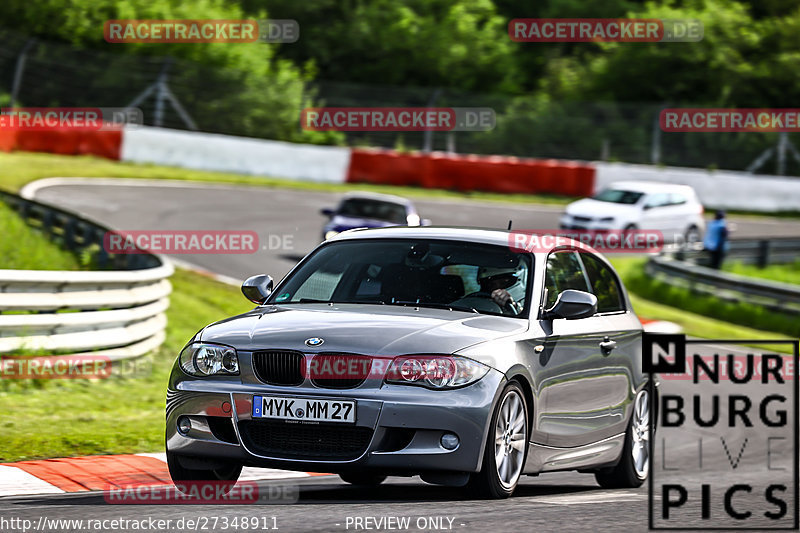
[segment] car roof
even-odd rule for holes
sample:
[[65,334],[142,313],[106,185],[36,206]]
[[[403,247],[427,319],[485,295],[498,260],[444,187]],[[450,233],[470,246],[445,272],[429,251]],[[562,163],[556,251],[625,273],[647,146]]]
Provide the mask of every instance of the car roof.
[[[524,230],[519,231],[484,228],[445,226],[428,226],[420,227],[392,226],[392,227],[368,229],[361,228],[345,231],[331,238],[326,242],[353,240],[390,238],[395,239],[407,238],[422,239],[451,240],[505,246],[509,247],[517,233],[531,233]],[[545,249],[538,249],[530,253],[544,254],[554,249],[573,246],[601,256],[597,251],[586,245],[565,237],[559,240],[558,244]]]
[[344,195],[343,200],[352,199],[364,199],[380,201],[405,205],[410,205],[411,201],[405,198],[399,196],[386,194],[362,191],[353,191],[355,192],[350,192]]
[[657,182],[627,181],[612,182],[608,187],[615,189],[646,193],[665,192],[688,192],[695,193],[691,186],[685,185]]

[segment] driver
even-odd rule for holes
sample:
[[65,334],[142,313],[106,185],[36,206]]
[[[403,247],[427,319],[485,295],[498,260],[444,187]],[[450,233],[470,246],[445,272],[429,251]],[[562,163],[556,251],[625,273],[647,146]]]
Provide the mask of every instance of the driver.
[[517,315],[521,313],[524,306],[522,302],[525,296],[524,287],[519,278],[520,273],[518,267],[514,265],[501,267],[479,267],[477,274],[477,280],[480,287],[480,291],[472,293],[453,303],[466,304],[476,308],[486,307],[480,304],[492,302],[498,306],[503,313]]

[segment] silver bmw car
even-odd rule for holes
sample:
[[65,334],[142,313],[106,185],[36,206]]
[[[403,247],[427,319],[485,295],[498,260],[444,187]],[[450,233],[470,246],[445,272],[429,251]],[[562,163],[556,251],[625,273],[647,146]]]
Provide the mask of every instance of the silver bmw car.
[[608,261],[588,248],[563,244],[529,250],[512,246],[512,232],[491,230],[430,227],[392,228],[347,231],[318,246],[276,286],[268,275],[253,276],[243,283],[242,292],[258,306],[249,312],[206,326],[191,339],[175,362],[168,385],[166,412],[166,446],[169,470],[175,483],[197,480],[236,481],[243,466],[337,473],[347,483],[376,486],[389,475],[418,476],[430,483],[464,487],[485,497],[504,498],[512,494],[521,476],[567,470],[592,473],[603,487],[637,487],[647,478],[649,455],[649,396],[653,390],[641,368],[641,324],[633,312],[626,291]]

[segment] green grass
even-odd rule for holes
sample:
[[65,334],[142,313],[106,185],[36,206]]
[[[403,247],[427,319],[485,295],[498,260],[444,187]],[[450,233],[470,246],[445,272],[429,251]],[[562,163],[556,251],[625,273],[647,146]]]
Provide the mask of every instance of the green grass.
[[672,287],[662,282],[655,281],[644,272],[645,258],[616,258],[611,260],[630,294],[634,310],[640,316],[655,320],[665,320],[679,324],[687,335],[701,338],[743,340],[796,339],[800,336],[800,323],[791,317],[772,312],[745,302],[735,303],[725,302],[713,297],[695,294],[686,289]]
[[762,269],[754,265],[746,265],[740,262],[729,262],[723,264],[723,270],[731,273],[773,281],[800,285],[800,259],[796,259],[793,263],[770,265]]
[[27,183],[46,177],[103,177],[149,179],[166,179],[216,183],[233,184],[330,192],[343,192],[355,190],[364,190],[424,199],[468,199],[486,201],[564,205],[576,199],[571,197],[546,194],[529,195],[523,194],[505,194],[485,192],[462,192],[414,187],[389,186],[366,184],[339,184],[295,181],[271,177],[251,176],[220,172],[202,171],[172,167],[118,162],[90,156],[67,156],[42,153],[22,152],[0,153],[0,187],[15,193]]
[[163,346],[144,363],[144,375],[113,375],[103,380],[39,380],[35,382],[6,380],[0,382],[0,462],[40,458],[98,454],[132,453],[163,450],[166,384],[170,369],[179,351],[198,329],[206,324],[252,308],[237,289],[191,272],[178,270],[171,280],[174,289],[168,314],[167,339]]
[[3,234],[0,238],[0,269],[64,270],[77,270],[83,268],[78,256],[61,248],[40,231],[30,227],[10,208],[0,201],[0,230]]

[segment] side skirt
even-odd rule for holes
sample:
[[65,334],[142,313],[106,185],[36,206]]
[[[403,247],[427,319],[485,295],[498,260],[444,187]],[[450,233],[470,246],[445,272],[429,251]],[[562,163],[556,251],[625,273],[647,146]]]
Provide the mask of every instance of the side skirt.
[[560,448],[531,443],[529,445],[527,460],[523,472],[527,474],[533,474],[550,471],[583,469],[589,467],[599,467],[617,462],[623,449],[625,432],[597,442],[574,448]]

